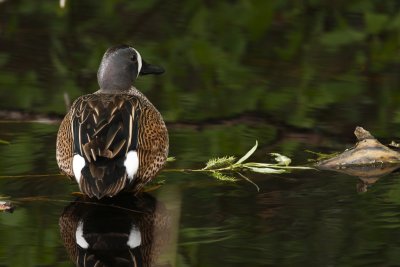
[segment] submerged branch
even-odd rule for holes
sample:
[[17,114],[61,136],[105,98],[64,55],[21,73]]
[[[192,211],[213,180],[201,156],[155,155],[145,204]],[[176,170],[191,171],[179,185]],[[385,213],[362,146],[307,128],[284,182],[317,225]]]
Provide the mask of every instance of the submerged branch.
[[[7,201],[0,200],[0,212],[13,212],[16,207],[25,202],[39,202],[62,203],[67,203],[67,204],[71,203],[71,200],[63,199],[52,198],[47,196],[38,196],[26,197],[12,198],[8,196],[2,196],[0,199],[4,199]],[[79,203],[83,204],[99,206],[110,207],[137,213],[143,213],[143,211],[135,210],[116,205],[112,204],[103,203],[95,201],[93,201],[90,199],[85,200],[85,196],[83,194],[79,194],[82,195],[82,199],[78,199],[74,200],[75,203]],[[71,194],[74,195],[76,194]]]
[[4,175],[0,176],[0,179],[15,178],[29,178],[46,177],[62,176],[66,176],[63,174],[59,173],[55,173],[53,174],[34,174],[16,175]]

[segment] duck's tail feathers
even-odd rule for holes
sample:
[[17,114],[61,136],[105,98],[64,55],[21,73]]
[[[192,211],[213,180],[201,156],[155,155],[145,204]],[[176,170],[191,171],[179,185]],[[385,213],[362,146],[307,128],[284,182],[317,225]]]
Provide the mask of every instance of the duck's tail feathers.
[[82,177],[79,184],[82,192],[90,197],[96,197],[98,200],[106,196],[111,197],[122,191],[126,186],[129,181],[127,176],[126,171],[123,160],[110,161],[112,162],[107,161],[103,162],[99,161],[87,163],[82,170]]

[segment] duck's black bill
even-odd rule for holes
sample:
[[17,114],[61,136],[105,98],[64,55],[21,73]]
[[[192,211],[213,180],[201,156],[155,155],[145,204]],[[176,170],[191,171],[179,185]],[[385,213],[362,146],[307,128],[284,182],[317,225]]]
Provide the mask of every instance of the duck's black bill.
[[154,74],[159,75],[157,74],[161,74],[165,72],[164,68],[163,68],[159,66],[153,65],[148,63],[143,60],[142,63],[142,67],[140,73],[140,75]]

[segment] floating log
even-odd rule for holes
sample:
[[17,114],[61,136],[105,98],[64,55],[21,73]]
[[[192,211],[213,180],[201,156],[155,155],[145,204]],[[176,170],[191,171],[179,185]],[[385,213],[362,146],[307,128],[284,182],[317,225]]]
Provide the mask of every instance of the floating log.
[[[391,165],[391,166],[400,165],[400,153],[389,148],[381,143],[367,131],[361,127],[356,127],[354,134],[356,135],[358,141],[354,147],[346,150],[337,156],[331,158],[317,163],[315,167],[325,170],[341,170],[349,168],[360,167],[379,167]],[[362,168],[357,168],[357,171],[363,171]],[[369,168],[365,171],[370,172],[373,171]]]
[[366,192],[371,185],[377,182],[379,178],[392,172],[400,168],[400,153],[389,148],[381,143],[367,131],[361,127],[356,127],[354,134],[356,135],[358,141],[354,147],[346,150],[342,153],[329,159],[318,162],[315,166],[319,169],[324,170],[329,170],[347,174],[353,176],[357,176],[359,179],[356,187],[358,192]]

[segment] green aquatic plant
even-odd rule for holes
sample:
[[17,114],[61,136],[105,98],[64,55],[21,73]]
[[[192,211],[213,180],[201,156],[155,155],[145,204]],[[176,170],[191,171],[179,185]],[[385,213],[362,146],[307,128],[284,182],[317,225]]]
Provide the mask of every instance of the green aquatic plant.
[[176,158],[172,156],[167,158],[167,162],[172,162],[176,161]]
[[226,156],[218,158],[211,159],[207,162],[205,167],[201,169],[191,171],[196,171],[205,172],[209,174],[213,177],[219,180],[224,181],[229,181],[233,182],[237,181],[236,175],[253,184],[259,192],[259,187],[250,179],[243,174],[245,172],[249,172],[265,174],[279,174],[287,172],[291,169],[312,169],[311,167],[299,166],[289,166],[291,159],[285,156],[278,153],[269,153],[276,158],[274,158],[276,162],[274,163],[245,162],[250,156],[254,154],[258,146],[258,142],[256,141],[255,145],[243,156],[235,162],[236,157],[232,156]]
[[275,174],[279,174],[287,172],[294,169],[300,169],[305,170],[314,168],[303,166],[289,166],[291,162],[291,159],[278,153],[270,153],[276,162],[272,163],[246,162],[254,153],[257,149],[258,145],[258,141],[256,141],[255,145],[243,156],[237,161],[235,156],[224,156],[210,159],[206,164],[206,166],[200,169],[169,169],[163,170],[169,172],[203,172],[220,181],[231,182],[235,182],[239,180],[237,176],[248,182],[252,183],[257,189],[259,192],[259,187],[251,179],[243,174],[246,173]]
[[212,171],[249,171],[258,173],[269,174],[273,174],[286,172],[291,169],[311,169],[313,168],[302,166],[289,166],[291,159],[283,155],[276,153],[271,153],[271,155],[275,156],[275,163],[271,163],[245,162],[256,150],[258,146],[257,140],[256,143],[245,155],[235,162],[235,156],[226,156],[218,158],[210,159],[204,168],[197,170],[191,170],[194,171],[205,171],[203,172]]
[[219,158],[215,158],[211,159],[207,162],[205,168],[204,166],[203,170],[208,170],[217,168],[221,168],[229,166],[233,164],[236,159],[234,156],[224,156],[226,157]]
[[232,182],[236,182],[238,179],[230,175],[228,175],[218,171],[213,171],[209,173],[210,175],[218,180],[223,181]]

